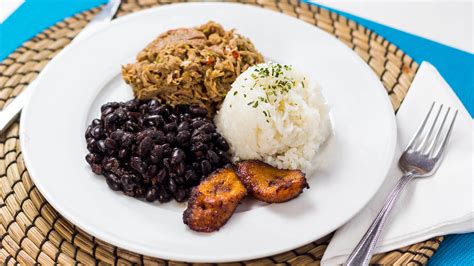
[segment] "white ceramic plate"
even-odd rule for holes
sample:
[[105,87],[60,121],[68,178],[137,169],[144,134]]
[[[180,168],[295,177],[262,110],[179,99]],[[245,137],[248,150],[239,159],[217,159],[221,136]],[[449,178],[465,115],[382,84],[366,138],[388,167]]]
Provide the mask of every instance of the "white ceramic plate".
[[[383,87],[372,71],[356,54],[327,33],[294,18],[259,8],[235,4],[211,3],[174,4],[147,10],[118,19],[90,38],[74,44],[47,66],[38,81],[38,87],[21,118],[21,142],[26,163],[34,182],[45,197],[62,215],[87,232],[114,245],[147,255],[174,260],[200,262],[218,262],[243,260],[271,255],[301,246],[326,235],[345,223],[367,203],[382,183],[392,159],[395,145],[396,133],[393,110]],[[241,206],[225,226],[218,232],[207,234],[191,232],[182,222],[182,212],[185,206],[175,203],[151,204],[111,191],[103,178],[92,173],[84,158],[87,152],[84,135],[87,124],[99,114],[100,105],[110,100],[126,100],[132,97],[131,91],[120,78],[120,65],[133,61],[135,54],[160,33],[173,28],[197,26],[210,20],[218,21],[226,28],[233,28],[250,39],[264,56],[279,62],[292,64],[318,80],[331,107],[334,134],[318,158],[318,170],[314,175],[308,176],[311,188],[296,199],[284,204],[267,205],[248,202]]]

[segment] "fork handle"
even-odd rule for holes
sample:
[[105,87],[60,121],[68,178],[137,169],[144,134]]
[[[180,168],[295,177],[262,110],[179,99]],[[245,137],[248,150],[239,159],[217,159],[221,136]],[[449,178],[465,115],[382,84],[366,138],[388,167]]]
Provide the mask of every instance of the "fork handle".
[[383,207],[380,211],[368,230],[367,231],[347,260],[344,265],[353,266],[368,265],[372,256],[378,240],[382,232],[383,228],[396,201],[401,193],[406,187],[406,185],[414,178],[414,174],[410,172],[405,174],[398,182],[392,190],[387,198]]

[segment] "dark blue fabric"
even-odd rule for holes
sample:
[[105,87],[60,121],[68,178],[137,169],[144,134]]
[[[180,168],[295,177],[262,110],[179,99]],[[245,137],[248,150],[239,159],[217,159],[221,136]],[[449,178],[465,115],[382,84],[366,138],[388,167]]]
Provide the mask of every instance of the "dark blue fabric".
[[[427,61],[433,64],[441,73],[448,82],[465,105],[472,116],[474,112],[474,55],[404,32],[346,13],[332,10],[356,21],[362,25],[374,31],[396,45],[408,54],[417,62]],[[103,4],[107,0],[26,0],[26,2],[0,26],[0,62],[23,43],[44,29],[78,12]],[[447,236],[436,253],[430,261],[430,265],[474,265],[474,233]]]

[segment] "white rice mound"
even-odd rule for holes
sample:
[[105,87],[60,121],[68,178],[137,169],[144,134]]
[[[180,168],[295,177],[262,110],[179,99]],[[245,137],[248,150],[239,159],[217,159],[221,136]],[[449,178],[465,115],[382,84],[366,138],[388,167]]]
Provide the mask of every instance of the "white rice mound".
[[[222,134],[230,144],[234,161],[250,159],[258,159],[279,168],[308,170],[314,157],[331,132],[331,126],[328,114],[328,107],[323,96],[319,85],[300,72],[289,66],[283,66],[272,63],[263,63],[250,68],[240,75],[233,84],[215,118],[215,122],[218,132]],[[277,84],[279,80],[290,81],[291,87],[288,91],[283,91],[277,88],[277,93],[269,98],[266,96],[273,90],[268,88]],[[268,75],[259,75],[261,70],[266,68],[270,70]],[[282,69],[279,75],[272,74],[271,69]]]

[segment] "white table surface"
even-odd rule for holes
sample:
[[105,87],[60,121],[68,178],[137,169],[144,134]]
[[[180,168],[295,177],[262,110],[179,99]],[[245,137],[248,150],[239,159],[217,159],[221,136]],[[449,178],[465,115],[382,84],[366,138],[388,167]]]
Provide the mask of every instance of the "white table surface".
[[342,11],[382,24],[450,46],[472,53],[474,53],[473,27],[474,23],[473,19],[474,7],[473,1],[466,0],[464,1],[405,1],[355,0],[313,0],[313,2]]
[[[473,15],[474,11],[474,5],[472,0],[456,1],[440,1],[432,0],[428,1],[384,0],[313,0],[313,2],[339,10],[395,28],[404,31],[450,46],[472,53],[474,53]],[[0,24],[19,7],[24,3],[24,0],[0,0]]]

